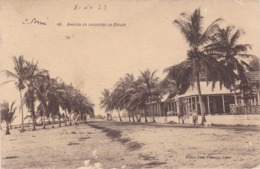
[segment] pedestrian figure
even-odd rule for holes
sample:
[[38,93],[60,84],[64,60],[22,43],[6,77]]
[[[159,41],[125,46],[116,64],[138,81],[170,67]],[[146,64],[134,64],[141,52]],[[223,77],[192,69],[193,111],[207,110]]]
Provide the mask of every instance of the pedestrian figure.
[[197,128],[198,124],[198,115],[196,111],[193,111],[192,115],[193,117],[193,122],[194,126],[196,126]]

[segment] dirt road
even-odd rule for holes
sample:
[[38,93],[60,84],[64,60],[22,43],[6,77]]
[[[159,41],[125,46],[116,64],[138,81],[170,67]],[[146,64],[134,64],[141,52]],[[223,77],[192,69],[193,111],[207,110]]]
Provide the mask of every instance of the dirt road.
[[113,122],[89,122],[89,125],[83,125],[66,127],[34,131],[28,131],[24,133],[20,133],[16,130],[11,130],[11,135],[6,136],[2,130],[1,151],[2,157],[2,168],[66,168],[83,168],[84,164],[90,162],[89,166],[96,166],[96,168],[181,168],[252,168],[260,165],[260,127],[227,127],[195,128],[189,125],[180,125],[174,124],[170,125],[148,124],[136,124]]

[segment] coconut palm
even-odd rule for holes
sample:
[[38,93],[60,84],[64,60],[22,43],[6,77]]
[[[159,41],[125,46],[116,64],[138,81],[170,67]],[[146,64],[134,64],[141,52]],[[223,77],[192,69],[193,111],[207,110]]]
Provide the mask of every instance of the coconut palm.
[[189,48],[187,52],[187,56],[186,60],[177,65],[171,67],[166,70],[169,78],[175,78],[172,80],[176,80],[177,84],[177,88],[182,92],[186,90],[190,84],[196,82],[198,91],[200,108],[202,117],[202,125],[206,121],[205,114],[205,107],[202,99],[200,83],[201,76],[202,72],[206,75],[208,81],[214,74],[218,76],[218,80],[224,79],[223,69],[218,62],[211,54],[206,52],[205,46],[209,45],[212,39],[212,36],[215,32],[218,27],[218,23],[221,19],[216,20],[208,26],[204,32],[202,25],[203,21],[203,17],[201,16],[200,9],[196,9],[192,14],[188,14],[184,13],[180,14],[181,18],[177,20],[174,20],[174,24],[176,24],[180,29],[185,38],[189,45]]
[[109,89],[104,89],[102,93],[102,97],[100,99],[100,105],[101,109],[105,109],[105,111],[107,114],[107,120],[112,120],[112,117],[111,112],[112,112],[114,108],[113,105],[111,91],[110,93]]
[[66,92],[61,93],[61,98],[59,105],[60,103],[61,108],[65,111],[65,116],[64,114],[65,120],[64,118],[65,122],[65,126],[67,125],[67,121],[66,119],[68,116],[69,120],[69,125],[72,125],[71,121],[71,117],[72,113],[71,110],[73,98],[72,93],[73,87],[70,85],[66,85],[65,83],[61,83],[60,85],[63,89]]
[[21,130],[19,131],[23,132],[25,131],[24,128],[24,122],[23,105],[23,98],[22,91],[26,88],[25,83],[28,77],[27,75],[28,67],[26,66],[26,62],[23,57],[22,55],[18,57],[13,57],[14,67],[14,72],[7,70],[2,71],[4,72],[9,79],[10,76],[13,80],[10,81],[14,81],[16,86],[19,91],[20,95],[20,108],[19,108],[21,115],[22,120],[21,121]]
[[249,70],[254,69],[242,59],[248,58],[255,59],[256,57],[247,53],[248,50],[252,48],[250,44],[238,44],[238,41],[240,37],[244,32],[241,30],[237,30],[232,26],[228,26],[228,27],[221,29],[223,28],[218,28],[216,33],[215,34],[213,43],[207,46],[207,50],[215,55],[220,60],[219,62],[224,66],[228,76],[228,85],[234,85],[236,80],[241,80],[241,83],[246,83],[245,71]]
[[[152,100],[158,101],[161,93],[158,87],[159,83],[159,78],[155,75],[156,73],[156,71],[152,71],[152,72],[148,69],[139,73],[141,73],[137,81],[139,83],[138,88],[139,88],[138,93],[136,93],[138,97],[137,96],[137,100],[141,98],[144,102],[142,105],[144,104],[145,110],[145,122],[149,122],[147,120],[147,118],[146,104]],[[153,122],[155,122],[154,116],[154,112],[152,110]]]
[[45,76],[49,73],[48,72],[47,70],[42,70],[38,68],[38,62],[34,63],[33,61],[31,62],[26,61],[27,71],[27,79],[28,83],[27,84],[27,90],[24,96],[25,105],[26,105],[28,109],[31,114],[33,125],[33,129],[31,130],[36,130],[36,122],[35,105],[36,97],[35,92],[35,88],[37,77],[44,76]]
[[115,88],[111,95],[114,106],[114,109],[116,109],[118,113],[119,120],[122,121],[121,115],[120,114],[120,110],[122,110],[123,106],[122,108],[122,104],[121,102],[123,95],[122,90],[119,89],[121,88]]
[[40,101],[39,109],[37,109],[43,113],[43,129],[47,128],[46,127],[45,122],[45,117],[48,116],[49,116],[48,103],[48,95],[51,91],[53,87],[56,88],[52,85],[54,85],[54,80],[49,77],[49,75],[45,75],[47,76],[40,76],[36,78],[35,83],[35,91],[37,99]]
[[[135,84],[135,80],[133,75],[131,74],[126,74],[122,79],[121,77],[117,83],[116,82],[115,88],[112,94],[113,104],[115,109],[117,109],[120,118],[120,115],[119,110],[121,110],[125,109],[128,113],[129,120],[130,122],[130,112],[133,108],[133,106],[131,106],[131,98],[134,92]],[[134,122],[134,118],[133,116],[133,120]]]
[[251,60],[249,64],[250,66],[253,70],[254,71],[260,71],[260,59],[259,58],[255,56],[254,58],[253,56],[252,62]]
[[16,106],[14,109],[14,106],[15,102],[12,102],[9,108],[9,103],[5,101],[4,102],[0,104],[1,119],[1,123],[4,122],[6,123],[6,133],[4,134],[9,135],[10,133],[10,128],[8,127],[11,127],[11,124],[15,116],[14,115],[16,110]]

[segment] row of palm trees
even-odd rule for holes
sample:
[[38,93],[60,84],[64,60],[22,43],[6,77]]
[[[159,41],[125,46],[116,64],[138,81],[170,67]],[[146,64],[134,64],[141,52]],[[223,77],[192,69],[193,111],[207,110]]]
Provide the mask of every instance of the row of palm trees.
[[[107,112],[107,119],[109,120],[113,119],[111,114],[114,110],[118,112],[118,116],[121,122],[122,120],[121,116],[119,111],[125,110],[128,112],[129,122],[131,117],[133,122],[140,122],[143,114],[146,122],[148,122],[147,118],[148,114],[147,109],[150,102],[154,101],[160,103],[161,95],[165,92],[162,87],[164,83],[159,81],[159,77],[156,75],[156,71],[150,71],[148,68],[147,70],[141,71],[139,76],[135,79],[134,74],[127,74],[123,77],[116,83],[114,88],[110,90],[105,88],[102,93],[102,97],[100,99],[100,107]],[[152,111],[153,122],[155,122],[154,116],[154,112]]]
[[[185,93],[189,86],[196,84],[199,98],[199,102],[202,118],[202,124],[206,122],[205,113],[205,106],[202,100],[200,82],[204,77],[207,82],[212,81],[212,86],[214,89],[216,80],[220,82],[220,87],[224,86],[230,89],[234,88],[236,81],[240,80],[240,85],[247,83],[245,72],[256,69],[243,60],[249,58],[256,60],[256,57],[246,53],[252,46],[248,44],[237,44],[240,37],[244,32],[232,26],[228,26],[225,28],[220,28],[220,24],[224,19],[218,18],[205,29],[203,29],[203,17],[201,14],[200,9],[196,9],[193,13],[189,14],[185,13],[181,13],[179,19],[175,19],[173,23],[179,27],[181,32],[184,36],[189,46],[186,59],[180,63],[172,66],[164,70],[167,74],[164,82],[174,81],[176,91],[179,95]],[[161,92],[166,90],[160,89],[159,81],[158,77],[153,76],[155,72],[150,72],[149,70],[142,72],[138,79],[135,81],[133,75],[128,74],[117,82],[115,89],[111,92],[107,89],[104,90],[102,94],[103,95],[100,102],[101,108],[105,108],[106,112],[110,112],[115,109],[120,110],[125,109],[131,112],[142,109],[144,110],[145,120],[147,123],[146,110],[146,104],[151,98],[157,101],[160,100]]]
[[[24,126],[24,118],[23,105],[25,105],[30,113],[29,118],[31,118],[33,123],[33,130],[36,130],[36,121],[37,117],[41,118],[43,128],[45,129],[46,127],[45,119],[47,118],[52,119],[52,126],[54,128],[55,118],[59,118],[59,126],[61,126],[61,120],[62,116],[66,126],[68,118],[71,126],[72,117],[76,118],[76,117],[83,121],[87,121],[87,115],[92,116],[95,114],[93,109],[94,105],[87,96],[83,95],[79,90],[75,89],[72,85],[68,85],[64,83],[61,79],[57,78],[51,78],[47,70],[41,69],[38,66],[38,62],[30,61],[25,60],[23,56],[13,57],[14,67],[14,71],[4,70],[3,73],[5,73],[8,78],[11,78],[11,80],[6,82],[14,82],[20,94],[20,104],[19,109],[22,117],[21,132],[25,131]],[[64,114],[60,113],[60,108],[65,112]]]

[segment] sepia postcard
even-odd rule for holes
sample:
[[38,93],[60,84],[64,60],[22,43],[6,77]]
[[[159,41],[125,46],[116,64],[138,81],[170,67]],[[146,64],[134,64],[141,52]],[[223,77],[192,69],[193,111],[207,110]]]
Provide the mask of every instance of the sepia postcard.
[[0,0],[1,21],[0,26],[0,70],[1,168],[6,169],[143,169],[147,168],[158,169],[199,168],[230,169],[260,169],[260,0],[51,0]]

